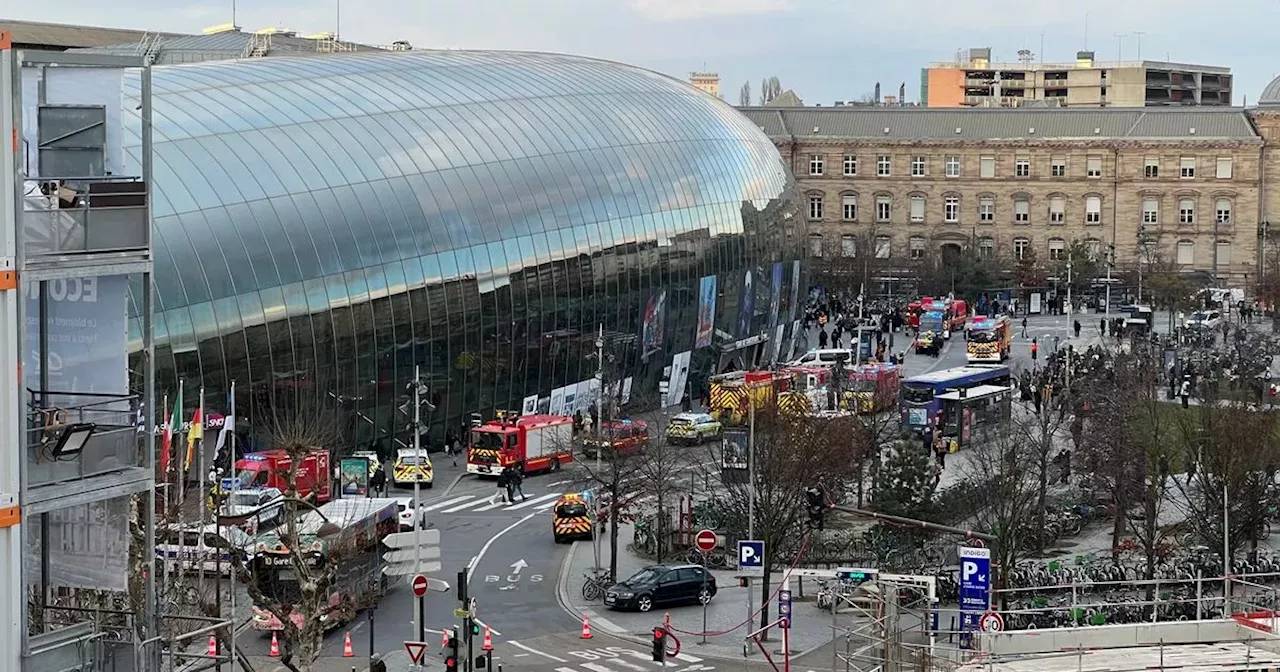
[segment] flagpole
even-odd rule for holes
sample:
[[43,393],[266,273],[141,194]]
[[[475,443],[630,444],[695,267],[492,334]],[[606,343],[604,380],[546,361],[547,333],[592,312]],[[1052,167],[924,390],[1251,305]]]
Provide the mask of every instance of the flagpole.
[[[185,531],[183,527],[184,516],[182,509],[184,501],[185,481],[183,466],[184,454],[180,457],[174,455],[174,441],[180,434],[182,411],[182,404],[185,381],[180,380],[178,395],[174,405],[175,411],[171,414],[169,427],[171,463],[174,470],[174,478],[170,487],[176,489],[175,497],[176,501],[173,523],[177,538],[176,573],[178,582],[183,581],[185,574],[184,568],[185,554]],[[173,589],[172,583],[168,588]]]
[[[235,394],[236,383],[234,379],[231,384],[231,391],[228,417],[224,419],[224,426],[222,431],[227,433],[227,473],[229,477],[234,478],[235,449],[235,417],[236,413]],[[236,604],[236,586],[234,565],[231,569],[229,585],[230,605],[230,641],[229,645],[230,665],[232,672],[236,669],[237,656],[235,624]],[[219,614],[221,617],[221,603],[219,602]],[[256,524],[255,531],[259,531]]]
[[[161,460],[161,481],[164,488],[163,497],[163,505],[164,515],[161,519],[166,521],[171,510],[171,489],[168,484],[168,474],[170,465],[166,460]],[[168,432],[169,422],[169,401],[167,391],[163,398],[162,406],[163,432]],[[169,572],[169,563],[167,555],[161,565],[162,589],[168,586]],[[162,440],[162,456],[165,449]],[[166,538],[166,542],[171,541],[171,538]],[[156,514],[152,512],[153,518]]]
[[[205,423],[204,402],[205,388],[201,386],[199,392],[198,405],[192,424],[191,430],[196,438],[190,442],[196,453],[197,482],[198,486],[196,493],[198,498],[200,539],[203,545],[204,539],[203,533],[206,523],[206,515],[208,511],[206,492],[206,486],[205,459],[203,443],[204,427]],[[201,556],[198,572],[198,593],[203,599],[205,586],[205,565]],[[221,549],[214,549],[219,555]]]

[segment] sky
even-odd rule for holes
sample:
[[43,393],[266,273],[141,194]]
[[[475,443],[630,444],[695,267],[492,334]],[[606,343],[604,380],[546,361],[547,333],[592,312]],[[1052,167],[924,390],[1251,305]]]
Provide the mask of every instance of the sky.
[[[236,22],[248,30],[281,25],[307,33],[339,28],[342,38],[377,45],[405,39],[418,48],[508,49],[565,52],[631,63],[685,79],[691,70],[719,72],[726,101],[737,104],[742,83],[750,81],[755,103],[762,77],[778,76],[784,89],[793,88],[808,105],[859,99],[881,82],[883,94],[893,94],[905,82],[908,100],[919,98],[920,69],[931,62],[953,60],[960,49],[991,47],[997,61],[1012,61],[1023,47],[1049,62],[1071,61],[1078,49],[1091,48],[1100,60],[1137,60],[1139,39],[1142,58],[1231,67],[1236,78],[1234,103],[1253,102],[1280,67],[1276,25],[1280,25],[1280,0],[985,0],[981,3],[937,0],[563,0],[237,0]],[[59,0],[57,13],[35,0],[9,0],[0,18],[66,22],[190,33],[232,19],[233,0]]]

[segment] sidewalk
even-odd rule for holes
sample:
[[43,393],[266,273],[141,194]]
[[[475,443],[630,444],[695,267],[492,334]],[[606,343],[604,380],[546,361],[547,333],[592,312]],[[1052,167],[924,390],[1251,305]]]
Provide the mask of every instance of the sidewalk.
[[[582,597],[582,578],[593,566],[593,549],[590,541],[580,541],[573,544],[562,565],[557,590],[558,599],[565,610],[576,618],[589,617],[591,626],[595,630],[647,645],[651,640],[651,629],[662,622],[665,614],[670,613],[671,623],[686,652],[696,655],[742,660],[745,645],[749,647],[748,657],[760,657],[759,650],[744,638],[759,626],[759,614],[755,614],[747,625],[749,600],[754,613],[760,604],[759,583],[754,581],[750,590],[739,587],[733,570],[712,570],[719,592],[706,608],[705,631],[703,627],[703,609],[697,605],[657,607],[650,613],[613,611],[606,608],[601,601],[589,602]],[[817,648],[832,640],[831,614],[816,608],[813,603],[796,601],[794,605],[790,641],[793,656]],[[635,555],[626,548],[632,537],[632,526],[623,524],[619,529],[618,577],[624,579],[655,562]],[[768,649],[771,655],[780,649],[780,631],[770,631]],[[601,539],[601,565],[608,567],[608,537]],[[770,621],[777,618],[775,594],[770,603]],[[771,578],[775,584],[771,589],[772,595],[782,574],[775,572]],[[706,645],[700,643],[703,631],[708,633]]]

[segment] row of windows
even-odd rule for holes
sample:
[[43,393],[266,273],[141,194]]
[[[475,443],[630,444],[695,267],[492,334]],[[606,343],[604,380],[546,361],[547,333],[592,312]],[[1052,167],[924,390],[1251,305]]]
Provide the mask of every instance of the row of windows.
[[[1179,240],[1176,245],[1176,264],[1191,265],[1196,263],[1195,242],[1191,240]],[[840,235],[838,257],[855,259],[858,255],[859,237],[849,234]],[[887,259],[892,257],[893,247],[892,237],[880,234],[872,241],[874,258]],[[1048,260],[1059,261],[1066,259],[1067,241],[1062,238],[1050,238],[1047,243]],[[925,257],[928,246],[926,238],[922,236],[911,236],[908,240],[908,258],[917,260]],[[985,236],[977,239],[977,250],[979,258],[985,260],[995,259],[997,243],[993,237]],[[814,233],[809,236],[810,255],[820,259],[834,250],[827,249],[827,237]],[[1021,261],[1029,257],[1032,244],[1030,238],[1016,237],[1012,241],[1012,255],[1015,260]],[[1230,241],[1218,241],[1216,245],[1217,261],[1219,265],[1230,264]],[[1085,239],[1084,244],[1091,258],[1095,260],[1101,255],[1102,243],[1100,239]]]
[[[1049,196],[1045,221],[1050,224],[1065,224],[1067,220],[1068,196]],[[1097,225],[1102,223],[1102,196],[1084,196],[1083,224]],[[945,195],[942,206],[942,222],[954,224],[961,224],[961,198],[957,195]],[[874,198],[874,221],[878,223],[891,223],[893,212],[893,196],[877,194]],[[1013,201],[1013,224],[1027,224],[1031,223],[1031,200],[1029,196],[1015,195]],[[908,220],[912,223],[925,223],[927,201],[924,195],[908,195]],[[1196,221],[1197,198],[1183,197],[1178,200],[1178,221],[1180,225],[1194,225]],[[841,194],[840,209],[840,221],[859,222],[858,195]],[[977,221],[981,223],[994,223],[996,216],[996,196],[980,196],[978,200]],[[1233,203],[1231,198],[1220,197],[1214,200],[1214,222],[1218,225],[1229,225],[1232,220]],[[1156,198],[1145,198],[1142,204],[1141,223],[1146,224],[1160,224],[1160,201]],[[826,215],[825,195],[810,192],[808,196],[808,219],[821,221]]]
[[[963,161],[960,155],[948,155],[941,159],[943,175],[948,178],[959,178],[963,176]],[[930,175],[931,156],[916,155],[909,158],[909,176],[914,177],[926,177]],[[1067,156],[1051,157],[1047,166],[1049,176],[1053,178],[1071,178]],[[1199,159],[1195,157],[1179,157],[1177,176],[1181,179],[1197,179]],[[1038,176],[1033,169],[1032,158],[1025,156],[1015,156],[1013,178],[1030,178]],[[979,157],[978,176],[985,179],[997,178],[997,157],[992,155]],[[1103,156],[1087,156],[1085,162],[1084,178],[1099,179],[1103,174]],[[875,176],[880,177],[893,177],[893,159],[892,155],[878,154],[875,159]],[[1233,159],[1229,157],[1217,157],[1214,164],[1216,179],[1231,179],[1233,175]],[[826,175],[826,156],[821,154],[810,154],[807,175],[816,177]],[[1144,157],[1144,178],[1153,179],[1161,177],[1161,157]],[[859,158],[853,154],[844,154],[842,164],[842,176],[854,177],[859,175]]]

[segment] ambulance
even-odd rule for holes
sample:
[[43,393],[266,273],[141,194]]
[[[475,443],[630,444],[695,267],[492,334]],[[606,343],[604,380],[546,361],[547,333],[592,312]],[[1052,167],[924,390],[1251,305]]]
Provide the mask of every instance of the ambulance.
[[392,469],[392,482],[396,487],[410,485],[417,482],[428,488],[433,487],[433,466],[427,451],[423,449],[413,450],[415,449],[399,449]]

